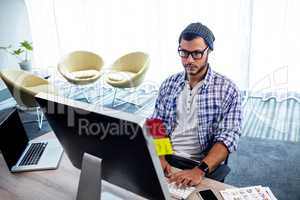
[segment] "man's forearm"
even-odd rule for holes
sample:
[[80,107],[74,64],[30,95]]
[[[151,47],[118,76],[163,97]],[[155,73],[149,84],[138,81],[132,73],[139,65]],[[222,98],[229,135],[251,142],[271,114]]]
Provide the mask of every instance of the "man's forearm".
[[208,155],[202,160],[208,165],[209,169],[209,172],[212,172],[215,168],[219,166],[220,163],[224,161],[227,157],[228,155],[228,151],[226,147],[223,143],[217,143],[215,144],[214,144],[210,151],[209,150]]

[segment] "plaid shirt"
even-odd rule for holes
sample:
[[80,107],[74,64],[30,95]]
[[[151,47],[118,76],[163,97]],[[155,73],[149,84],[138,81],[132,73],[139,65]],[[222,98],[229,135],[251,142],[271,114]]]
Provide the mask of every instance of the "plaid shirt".
[[[226,146],[229,152],[236,151],[238,140],[241,134],[241,120],[242,122],[241,100],[238,88],[231,80],[215,72],[209,67],[203,82],[202,86],[198,89],[196,99],[198,110],[197,116],[198,116],[197,124],[199,144],[203,152],[209,151],[214,143],[221,142]],[[176,100],[185,85],[185,72],[181,72],[170,77],[163,82],[160,88],[158,97],[155,104],[155,108],[152,117],[161,119],[164,123],[166,127],[167,133],[170,137],[176,126]]]

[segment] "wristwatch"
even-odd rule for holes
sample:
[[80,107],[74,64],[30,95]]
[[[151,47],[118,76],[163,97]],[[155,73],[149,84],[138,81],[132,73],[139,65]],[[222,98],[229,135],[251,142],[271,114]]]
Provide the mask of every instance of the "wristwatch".
[[197,166],[197,167],[205,173],[206,176],[209,172],[209,168],[207,164],[203,161]]

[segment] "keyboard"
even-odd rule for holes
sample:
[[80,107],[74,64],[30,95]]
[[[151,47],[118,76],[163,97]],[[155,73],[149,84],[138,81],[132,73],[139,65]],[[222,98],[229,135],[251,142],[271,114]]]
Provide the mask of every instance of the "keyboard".
[[39,161],[47,145],[47,142],[43,142],[39,143],[31,143],[31,144],[28,150],[25,155],[22,159],[19,165],[19,166],[36,165]]
[[169,193],[170,191],[171,196],[177,199],[185,199],[194,191],[195,191],[196,188],[194,187],[181,187],[183,188],[176,186],[175,182],[171,183],[168,183]]

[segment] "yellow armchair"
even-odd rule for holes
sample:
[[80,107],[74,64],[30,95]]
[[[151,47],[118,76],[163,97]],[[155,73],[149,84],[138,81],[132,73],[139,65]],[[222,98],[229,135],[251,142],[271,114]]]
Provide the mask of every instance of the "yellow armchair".
[[112,65],[111,70],[108,74],[107,77],[106,82],[114,87],[121,88],[130,88],[139,86],[143,81],[146,73],[148,69],[150,60],[148,55],[146,53],[140,52],[134,52],[123,56],[116,60]]
[[[58,64],[58,70],[63,77],[70,83],[79,87],[80,89],[80,93],[84,95],[86,100],[89,102],[90,100],[88,96],[85,92],[86,88],[82,88],[82,86],[90,84],[92,84],[98,80],[101,76],[101,70],[103,66],[104,63],[102,58],[98,55],[94,53],[86,51],[75,51],[70,53],[61,59],[61,60]],[[70,93],[69,96],[70,98]]]
[[143,52],[133,52],[123,56],[118,59],[113,63],[109,73],[106,76],[106,82],[110,85],[114,87],[115,87],[115,92],[112,104],[114,107],[114,102],[116,97],[117,89],[118,88],[135,88],[139,86],[140,86],[144,79],[147,71],[149,67],[150,61],[148,54],[147,54]]
[[6,85],[12,96],[13,96],[19,107],[24,108],[37,108],[37,119],[40,130],[42,126],[43,116],[42,112],[39,112],[39,105],[33,97],[40,92],[48,93],[53,94],[58,94],[57,90],[46,80],[33,74],[26,71],[20,70],[9,70],[8,69],[0,71],[0,75],[3,81]]
[[58,66],[58,70],[62,76],[68,80],[70,82],[74,84],[83,85],[92,83],[96,81],[100,78],[101,74],[101,70],[103,66],[103,61],[101,57],[94,53],[86,51],[75,51],[67,55],[59,62]]

